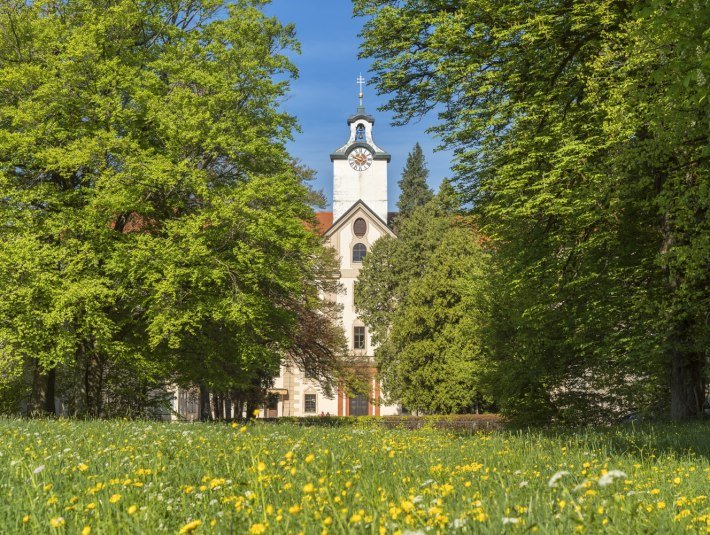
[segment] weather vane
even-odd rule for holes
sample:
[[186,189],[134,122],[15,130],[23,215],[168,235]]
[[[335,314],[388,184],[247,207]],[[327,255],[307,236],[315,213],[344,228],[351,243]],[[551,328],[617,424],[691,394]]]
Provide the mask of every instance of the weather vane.
[[363,85],[365,81],[360,72],[360,74],[357,79],[357,82],[359,86],[359,106],[363,108],[363,99],[364,95],[363,90]]

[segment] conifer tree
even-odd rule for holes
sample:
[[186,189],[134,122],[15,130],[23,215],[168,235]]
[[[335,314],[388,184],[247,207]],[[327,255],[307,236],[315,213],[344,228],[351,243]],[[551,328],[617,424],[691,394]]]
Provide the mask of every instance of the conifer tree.
[[426,181],[429,174],[423,152],[418,142],[417,142],[407,158],[406,164],[403,170],[401,178],[398,183],[401,193],[397,204],[400,218],[408,217],[418,207],[424,205],[432,199],[433,194]]

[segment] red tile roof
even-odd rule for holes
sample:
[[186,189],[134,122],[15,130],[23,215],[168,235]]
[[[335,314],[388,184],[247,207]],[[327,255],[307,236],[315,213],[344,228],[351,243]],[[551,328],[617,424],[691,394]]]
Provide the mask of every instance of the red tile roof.
[[326,231],[332,226],[333,222],[333,212],[316,212],[317,226],[318,224],[317,230],[319,234],[323,234]]

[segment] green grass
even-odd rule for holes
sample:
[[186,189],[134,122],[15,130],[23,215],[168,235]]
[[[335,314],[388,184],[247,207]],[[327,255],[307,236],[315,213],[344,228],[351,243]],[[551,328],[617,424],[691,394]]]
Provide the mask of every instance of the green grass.
[[[256,424],[237,428],[219,424],[170,424],[124,421],[0,420],[0,532],[5,533],[80,533],[88,527],[91,533],[174,533],[194,528],[194,532],[241,533],[250,532],[303,533],[393,533],[401,531],[480,533],[532,532],[547,533],[602,532],[607,533],[710,532],[710,461],[710,426],[702,424],[627,427],[571,432],[496,432],[465,436],[434,430],[388,430],[375,427],[327,428]],[[603,474],[614,469],[626,473],[615,478]]]

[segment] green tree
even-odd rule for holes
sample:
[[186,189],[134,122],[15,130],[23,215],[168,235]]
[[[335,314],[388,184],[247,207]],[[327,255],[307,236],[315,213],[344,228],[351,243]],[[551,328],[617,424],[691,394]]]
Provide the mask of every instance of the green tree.
[[559,1],[536,3],[505,2],[355,0],[356,13],[368,16],[363,33],[362,55],[373,58],[378,90],[395,95],[389,101],[399,124],[438,108],[439,124],[433,129],[455,153],[458,186],[481,217],[483,233],[495,241],[497,302],[488,339],[491,356],[490,384],[506,412],[519,416],[576,420],[601,417],[663,401],[674,419],[701,415],[710,333],[704,311],[710,303],[710,260],[706,134],[708,130],[705,34],[708,8],[701,2],[678,3],[661,0],[586,3]]
[[416,207],[423,206],[432,199],[433,194],[426,181],[429,174],[423,152],[418,142],[409,154],[400,179],[398,183],[401,193],[397,203],[400,218],[408,217]]
[[[4,2],[0,8],[0,255],[0,349],[3,359],[3,383],[26,376],[29,369],[37,378],[33,401],[45,397],[46,409],[53,412],[55,383],[72,412],[99,415],[140,409],[165,382],[203,382],[211,388],[227,390],[273,376],[282,359],[309,349],[293,335],[306,327],[308,318],[324,309],[316,279],[330,263],[319,238],[311,232],[313,195],[304,182],[309,176],[290,159],[285,147],[296,121],[278,108],[296,71],[284,53],[298,49],[293,28],[263,14],[261,0],[171,2],[166,0],[40,0]],[[335,336],[322,330],[316,339],[324,344],[320,355],[334,359],[338,349]],[[331,364],[315,364],[321,374]],[[113,403],[102,404],[108,393]]]
[[457,215],[449,186],[445,182],[440,193],[426,205],[415,208],[408,218],[403,219],[399,237],[378,240],[365,260],[357,282],[356,306],[378,346],[375,355],[386,396],[412,410],[449,413],[468,412],[482,399],[481,388],[485,363],[481,335],[487,304],[488,257],[470,220]]

